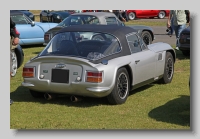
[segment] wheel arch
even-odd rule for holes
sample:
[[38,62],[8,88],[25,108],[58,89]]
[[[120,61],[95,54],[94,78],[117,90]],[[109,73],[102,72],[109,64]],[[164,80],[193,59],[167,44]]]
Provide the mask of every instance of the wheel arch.
[[154,35],[152,31],[147,29],[143,29],[141,32],[141,34],[145,31],[149,32],[152,38],[152,42],[155,38],[154,37]]
[[168,50],[165,52],[170,52],[172,55],[174,60],[174,64],[176,60],[176,55],[174,51],[172,50]]

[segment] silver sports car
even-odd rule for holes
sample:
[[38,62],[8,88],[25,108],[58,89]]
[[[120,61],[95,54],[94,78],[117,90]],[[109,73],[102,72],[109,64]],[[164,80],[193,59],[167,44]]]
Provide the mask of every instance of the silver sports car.
[[170,83],[172,80],[174,72],[174,65],[176,57],[174,49],[168,44],[162,42],[146,45],[140,37],[136,30],[130,27],[106,25],[78,25],[76,26],[72,26],[66,27],[57,32],[41,53],[26,63],[23,68],[23,75],[24,81],[21,85],[29,88],[30,92],[33,97],[44,97],[49,100],[52,96],[64,94],[70,95],[72,100],[82,97],[107,97],[109,104],[120,104],[125,103],[129,95],[129,91],[155,81],[159,80],[164,83]]

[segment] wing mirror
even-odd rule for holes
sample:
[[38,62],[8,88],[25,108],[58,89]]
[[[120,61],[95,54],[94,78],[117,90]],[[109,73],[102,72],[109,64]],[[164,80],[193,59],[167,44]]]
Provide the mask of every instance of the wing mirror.
[[33,20],[31,23],[31,26],[35,26],[35,22]]

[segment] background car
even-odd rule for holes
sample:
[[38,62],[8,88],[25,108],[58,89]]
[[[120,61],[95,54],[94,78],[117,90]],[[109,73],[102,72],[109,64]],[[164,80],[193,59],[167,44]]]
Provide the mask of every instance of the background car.
[[14,11],[21,11],[23,13],[33,21],[35,21],[35,15],[28,10],[11,10]]
[[127,10],[127,13],[130,20],[133,20],[137,18],[152,18],[157,17],[161,19],[167,17],[165,16],[169,16],[169,14],[170,10]]
[[13,66],[12,64],[12,70],[11,75],[13,78],[16,74],[18,69],[22,64],[24,60],[24,53],[20,45],[16,45],[18,46],[11,51],[12,53],[12,62]]
[[20,11],[13,11],[11,9],[10,13],[10,16],[12,20],[16,23],[16,27],[20,34],[19,40],[20,38],[19,44],[22,45],[28,45],[39,44],[43,44],[44,42],[44,33],[50,29],[59,24],[55,23],[46,23],[34,22],[28,17]]
[[180,44],[179,49],[180,50],[182,51],[183,55],[188,56],[190,56],[190,26],[189,26],[183,30],[180,34],[179,43]]
[[42,10],[40,14],[40,22],[47,22],[60,23],[62,21],[71,14],[73,13],[72,11],[68,12],[67,10],[61,10],[57,11],[53,10]]
[[[71,15],[64,20],[55,27],[45,32],[44,39],[44,45],[46,45],[54,35],[54,34],[62,28],[74,25],[92,24],[96,24],[100,25],[101,24],[108,25],[112,25],[125,26],[125,24],[118,19],[115,14],[107,12],[86,12],[82,13],[76,13]],[[151,44],[154,39],[155,39],[154,36],[153,29],[147,26],[138,25],[134,25],[133,28],[138,31],[138,32],[141,36],[146,44]]]
[[51,40],[41,53],[25,64],[23,68],[23,77],[24,81],[21,86],[27,87],[33,97],[44,97],[49,100],[53,96],[62,94],[67,95],[71,95],[71,101],[75,100],[76,96],[91,97],[107,97],[109,104],[120,104],[125,103],[129,95],[129,92],[134,89],[155,81],[159,80],[165,84],[170,83],[172,80],[174,72],[174,64],[176,57],[175,51],[169,44],[163,43],[156,43],[148,45],[145,44],[139,34],[133,28],[124,26],[102,25],[78,25],[76,26],[71,26],[61,29]]
[[27,16],[33,21],[35,21],[35,15],[28,10],[19,10],[22,12]]

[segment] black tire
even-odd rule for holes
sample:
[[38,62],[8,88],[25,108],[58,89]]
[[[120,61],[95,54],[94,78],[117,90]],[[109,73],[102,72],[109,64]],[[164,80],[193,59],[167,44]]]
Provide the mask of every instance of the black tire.
[[165,11],[160,11],[158,15],[158,18],[161,19],[165,18],[166,15]]
[[129,21],[130,20],[135,20],[136,18],[136,17],[135,13],[132,12],[128,14]]
[[152,37],[150,33],[151,32],[145,31],[143,31],[141,36],[145,44],[148,45],[152,43]]
[[182,50],[182,54],[185,56],[190,56],[190,51]]
[[40,98],[44,97],[44,93],[42,93],[37,91],[31,90],[29,90],[31,95],[32,95],[32,97],[36,98]]
[[112,91],[107,97],[109,103],[113,105],[120,104],[124,104],[127,99],[129,95],[130,82],[128,73],[126,69],[125,68],[121,68],[117,71],[115,85]]
[[42,17],[42,15],[40,15],[40,22],[43,22]]
[[14,77],[15,76],[17,72],[18,66],[17,56],[14,50],[10,51],[12,52],[12,66],[11,77]]
[[103,36],[99,35],[94,35],[92,38],[92,40],[97,40],[104,41],[105,40]]
[[165,63],[164,72],[163,76],[161,80],[161,83],[166,84],[171,82],[173,77],[174,71],[174,59],[171,53],[169,52],[167,52],[166,55]]

